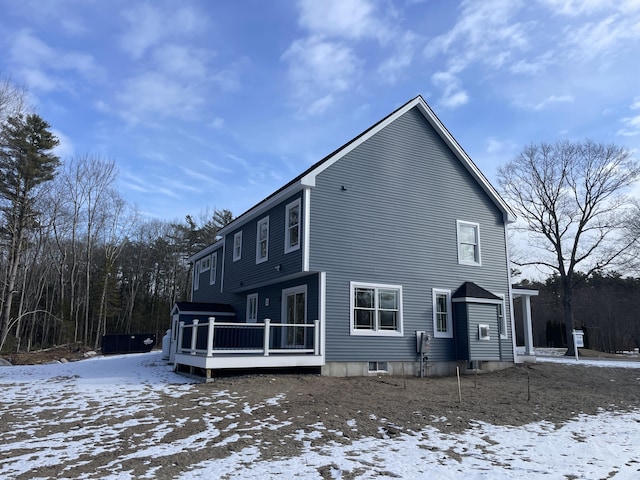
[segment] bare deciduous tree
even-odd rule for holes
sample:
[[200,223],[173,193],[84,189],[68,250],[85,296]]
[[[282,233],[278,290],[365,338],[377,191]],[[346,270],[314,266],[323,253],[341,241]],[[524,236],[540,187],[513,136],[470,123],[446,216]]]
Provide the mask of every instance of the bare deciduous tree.
[[[629,151],[619,146],[602,144],[587,140],[580,143],[562,141],[552,144],[529,145],[513,160],[498,170],[498,180],[504,196],[512,205],[521,219],[520,228],[528,232],[531,251],[528,260],[518,262],[519,266],[532,265],[542,266],[559,275],[562,291],[563,321],[566,327],[567,355],[574,355],[573,332],[574,326],[572,295],[576,280],[617,265],[634,241],[621,235],[629,199],[622,195],[623,189],[636,181],[640,174],[640,168]],[[578,267],[584,275],[576,276]]]

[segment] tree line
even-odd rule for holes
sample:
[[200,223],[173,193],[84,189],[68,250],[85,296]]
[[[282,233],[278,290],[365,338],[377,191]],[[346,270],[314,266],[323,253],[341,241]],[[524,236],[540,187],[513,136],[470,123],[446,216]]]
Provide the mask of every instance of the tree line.
[[[577,272],[573,294],[573,308],[575,316],[575,328],[584,331],[585,348],[606,352],[632,351],[640,346],[640,318],[637,313],[640,289],[640,278],[632,276],[624,276],[616,272],[603,273],[597,272],[586,277],[582,272]],[[522,281],[521,286],[528,289],[538,290],[538,296],[531,297],[532,325],[535,347],[549,347],[562,348],[566,347],[566,329],[563,319],[562,290],[560,278],[556,273],[543,281]],[[524,344],[523,330],[520,306],[515,302],[516,328],[518,345]]]
[[168,314],[173,303],[189,297],[191,281],[190,269],[186,259],[195,252],[214,241],[218,230],[234,218],[229,210],[215,210],[211,216],[203,212],[198,220],[189,215],[182,221],[151,220],[141,217],[116,189],[118,172],[114,161],[90,154],[62,160],[53,153],[58,141],[45,120],[29,110],[24,92],[6,80],[0,83],[0,279],[0,350],[28,350],[69,343],[80,343],[93,348],[99,348],[102,335],[112,333],[154,333],[161,338],[168,324]]

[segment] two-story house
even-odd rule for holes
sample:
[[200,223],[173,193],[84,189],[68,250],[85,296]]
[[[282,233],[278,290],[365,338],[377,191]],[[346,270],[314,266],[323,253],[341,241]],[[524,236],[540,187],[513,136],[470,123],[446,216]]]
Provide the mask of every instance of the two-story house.
[[316,366],[326,375],[363,375],[374,373],[430,375],[451,373],[456,368],[490,370],[514,363],[514,340],[506,225],[514,220],[514,214],[426,103],[419,95],[308,169],[220,230],[220,240],[193,255],[193,289],[191,302],[179,302],[172,310],[171,360],[179,370],[209,376],[215,369],[290,366]]

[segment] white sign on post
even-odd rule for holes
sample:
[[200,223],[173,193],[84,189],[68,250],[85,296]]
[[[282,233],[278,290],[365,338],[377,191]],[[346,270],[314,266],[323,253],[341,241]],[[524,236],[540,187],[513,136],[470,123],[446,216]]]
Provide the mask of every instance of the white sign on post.
[[584,331],[582,330],[575,330],[575,328],[572,332],[574,344],[575,356],[577,362],[578,360],[578,348],[584,348]]

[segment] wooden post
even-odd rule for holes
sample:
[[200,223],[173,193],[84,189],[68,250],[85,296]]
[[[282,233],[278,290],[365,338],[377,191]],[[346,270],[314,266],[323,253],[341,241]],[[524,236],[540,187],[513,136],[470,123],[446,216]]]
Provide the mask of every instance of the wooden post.
[[207,352],[206,354],[208,357],[213,355],[214,330],[215,326],[215,317],[209,317],[208,335],[207,340]]
[[272,321],[268,318],[264,320],[264,341],[263,346],[264,352],[264,356],[269,356],[269,350],[270,328],[270,321]]
[[195,355],[196,353],[197,339],[197,332],[199,321],[198,319],[194,319],[192,325],[191,349],[190,353],[191,355]]

